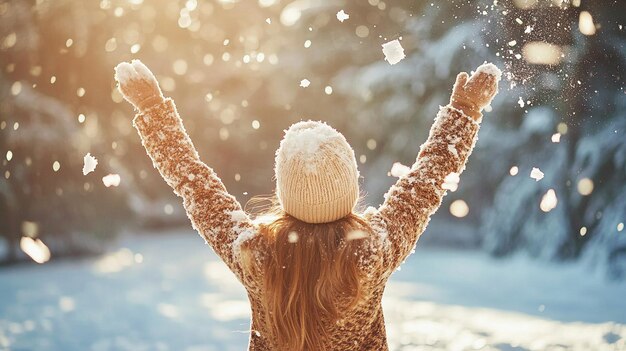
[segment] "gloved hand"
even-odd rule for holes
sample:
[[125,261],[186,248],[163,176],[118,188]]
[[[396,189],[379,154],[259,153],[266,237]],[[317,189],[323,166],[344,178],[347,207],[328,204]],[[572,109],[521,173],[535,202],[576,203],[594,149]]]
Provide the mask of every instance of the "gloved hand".
[[124,98],[134,106],[138,111],[144,111],[150,107],[160,103],[164,100],[161,90],[155,77],[149,69],[139,60],[132,60],[132,63],[122,62],[115,67],[115,78],[118,83],[118,88]]
[[476,71],[471,77],[465,72],[460,73],[457,77],[449,104],[462,111],[467,115],[477,120],[482,116],[481,112],[483,108],[489,105],[498,91],[498,83],[501,78],[501,71],[494,65],[489,62],[478,67]]

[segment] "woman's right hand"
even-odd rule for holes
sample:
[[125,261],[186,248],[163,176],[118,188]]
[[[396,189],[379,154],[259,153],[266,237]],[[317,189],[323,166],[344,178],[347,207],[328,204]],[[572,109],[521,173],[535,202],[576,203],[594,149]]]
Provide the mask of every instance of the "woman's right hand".
[[144,111],[150,107],[162,102],[164,99],[161,90],[155,77],[151,71],[139,60],[132,60],[131,63],[125,62],[118,64],[115,68],[115,78],[118,83],[118,88],[124,98],[134,106],[138,111]]
[[482,109],[490,104],[492,100],[498,92],[498,84],[501,78],[501,71],[494,65],[489,62],[478,67],[475,73],[470,78],[467,73],[463,72],[458,75],[456,81],[450,101],[452,107],[457,108],[476,120],[480,119]]

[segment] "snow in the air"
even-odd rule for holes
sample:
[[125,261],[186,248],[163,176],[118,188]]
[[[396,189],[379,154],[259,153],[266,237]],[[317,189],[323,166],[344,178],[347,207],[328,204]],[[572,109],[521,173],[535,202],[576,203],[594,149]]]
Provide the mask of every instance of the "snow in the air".
[[118,186],[120,183],[121,179],[119,175],[117,174],[109,174],[105,176],[102,179],[103,184],[107,187],[114,186]]
[[87,153],[84,157],[84,161],[83,170],[82,168],[83,175],[86,175],[94,171],[98,163],[97,159],[89,153]]
[[344,22],[345,20],[349,19],[349,16],[343,9],[338,12],[337,12],[336,16],[337,18],[340,22]]
[[549,212],[557,206],[558,201],[555,190],[554,192],[554,189],[549,189],[543,197],[540,203],[540,209],[545,212]]
[[469,207],[467,203],[463,200],[461,199],[457,199],[450,204],[450,213],[454,216],[458,218],[462,218],[468,215],[469,211]]
[[38,238],[33,239],[32,237],[25,236],[20,239],[20,246],[21,250],[29,256],[34,261],[40,264],[47,262],[50,258],[51,254],[49,248]]
[[406,166],[399,162],[394,162],[390,171],[390,175],[394,177],[399,177],[397,178],[407,175],[410,171],[410,167]]
[[587,11],[582,11],[579,16],[579,29],[582,34],[589,36],[594,35],[596,32],[596,27],[593,21],[593,18],[591,14]]
[[[337,12],[333,30],[342,30],[358,45],[381,45],[385,60],[392,66],[406,58],[401,40],[386,41],[403,34],[419,52],[391,69],[379,60],[336,62],[338,75],[312,76],[306,57],[284,86],[297,89],[297,77],[313,76],[317,84],[305,92],[355,98],[346,108],[349,116],[375,115],[392,122],[376,132],[380,146],[360,159],[372,170],[369,183],[372,201],[392,180],[380,175],[380,166],[418,150],[405,147],[417,129],[428,128],[426,107],[448,100],[450,91],[440,86],[457,72],[474,68],[474,63],[500,58],[511,85],[494,103],[495,118],[487,118],[470,171],[464,181],[468,193],[457,194],[438,212],[464,218],[472,205],[472,221],[436,216],[421,241],[443,235],[458,248],[468,241],[480,242],[487,252],[521,252],[495,261],[482,251],[444,250],[431,246],[421,248],[391,279],[384,300],[390,350],[626,350],[626,285],[621,281],[607,283],[577,262],[562,265],[529,257],[557,258],[573,233],[582,235],[580,260],[592,262],[601,270],[624,271],[624,259],[619,250],[623,241],[625,197],[619,179],[604,172],[625,163],[619,142],[624,130],[619,108],[614,116],[597,114],[597,97],[614,93],[601,84],[601,54],[620,37],[609,15],[592,1],[548,1],[568,8],[567,21],[551,21],[547,12],[519,7],[523,3],[544,6],[537,1],[514,1],[516,10],[503,13],[498,0],[477,6],[491,27],[486,29],[479,21],[449,21],[455,14],[426,13],[424,17],[401,4],[387,5],[379,24],[359,23],[361,9]],[[249,332],[249,307],[244,290],[227,268],[191,231],[178,230],[170,236],[123,235],[108,254],[46,264],[7,266],[0,270],[0,350],[225,350],[244,350]],[[247,31],[238,36],[246,52],[237,51],[237,33],[225,31],[228,52],[215,61],[236,74],[241,53],[244,63],[262,63],[266,54],[248,51],[250,38],[257,49],[290,62],[295,55],[291,48],[333,61],[334,48],[326,42],[313,6],[308,14],[294,6],[283,6],[307,33],[285,48],[268,46],[266,33]],[[132,53],[161,64],[152,68],[164,78],[164,91],[170,96],[180,95],[199,67],[169,44],[168,52],[179,56],[148,59],[163,33],[155,32],[107,38],[107,68]],[[61,243],[42,231],[42,237],[26,233],[23,225],[15,246],[36,263],[46,263]],[[17,103],[33,90],[45,97],[43,83],[67,82],[64,72],[52,72],[44,62],[43,76],[9,85]],[[555,93],[572,81],[574,85],[567,102],[575,109],[581,94],[592,112],[569,116],[549,99],[536,99],[546,87]],[[323,130],[305,132],[290,141],[288,154],[314,155],[325,138]],[[122,83],[138,78],[155,79],[138,60],[115,67],[115,78]],[[254,19],[272,37],[281,37],[280,27],[271,23],[278,13],[267,10]],[[27,121],[4,121],[1,129],[18,134],[30,127]],[[25,51],[22,30],[16,30],[4,41],[17,49]],[[80,38],[73,36],[61,50],[79,58]],[[72,163],[60,158],[44,164],[46,171],[73,168]],[[84,156],[83,175],[87,175],[98,168],[98,160],[89,153]],[[591,58],[597,58],[587,75],[567,69]],[[113,6],[110,11],[131,21],[137,1],[130,8]],[[458,188],[459,174],[447,175],[440,187],[452,191]],[[388,174],[404,178],[412,169],[396,161]],[[92,86],[68,86],[72,100],[94,90]],[[189,0],[180,13],[179,27],[186,22],[197,3]],[[199,5],[190,28],[206,30]],[[242,227],[234,247],[253,237],[254,232]],[[235,226],[248,220],[244,211],[228,213]],[[486,186],[480,170],[486,165],[504,180],[494,175]],[[118,173],[101,178],[106,187],[120,185]],[[398,120],[409,118],[420,125],[392,130]],[[100,160],[108,159],[96,145],[109,146],[99,138],[90,144]],[[219,137],[233,135],[238,130],[224,121]],[[226,100],[247,98],[234,95],[215,98],[213,107],[223,106]],[[7,150],[5,164],[14,165],[23,157]],[[587,223],[571,224],[569,216],[587,214]],[[408,13],[413,25],[388,23]],[[364,239],[365,231],[347,232],[346,240]],[[493,65],[482,70],[500,79],[502,72]],[[506,17],[505,35],[497,34],[501,14]],[[296,104],[288,98],[269,102],[292,107]],[[261,114],[251,123],[254,129],[267,122]],[[18,170],[4,173],[4,178],[20,180]],[[321,9],[321,16],[328,20],[336,10]],[[454,142],[446,148],[451,157],[458,156]],[[300,235],[291,231],[287,241],[297,243]],[[5,68],[11,77],[18,77],[10,62]],[[176,66],[171,75],[169,61],[190,63]],[[259,64],[260,75],[276,73]],[[70,107],[58,93],[49,96]],[[530,177],[540,183],[533,183],[523,176],[533,166]],[[300,88],[311,87],[308,79],[300,80]],[[573,24],[575,42],[567,41]],[[213,63],[213,55],[207,55],[203,64]],[[616,195],[599,201],[608,190]],[[85,101],[80,104],[87,110],[95,108]],[[280,4],[275,0],[260,0],[265,4]],[[167,204],[165,213],[172,214],[173,205]],[[436,2],[429,4],[435,9],[444,6]],[[517,83],[531,90],[514,89]],[[562,181],[569,179],[573,183],[565,187]],[[533,87],[535,77],[542,89]],[[183,111],[187,102],[177,101]]]
[[544,178],[544,174],[539,168],[533,167],[529,176],[537,181],[539,181]]
[[393,65],[399,62],[405,58],[404,50],[398,39],[382,44],[382,50],[386,61]]

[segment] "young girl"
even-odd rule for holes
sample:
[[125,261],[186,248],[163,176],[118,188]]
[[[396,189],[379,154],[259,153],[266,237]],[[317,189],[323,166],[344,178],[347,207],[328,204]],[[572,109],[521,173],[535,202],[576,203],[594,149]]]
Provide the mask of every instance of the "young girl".
[[442,184],[448,175],[461,173],[474,146],[482,117],[481,110],[490,103],[497,91],[501,73],[493,64],[482,64],[470,78],[466,72],[458,75],[449,105],[441,107],[430,133],[409,173],[401,177],[385,196],[385,201],[378,209],[370,208],[363,214],[353,212],[359,196],[358,173],[354,152],[342,134],[322,122],[307,121],[294,124],[286,131],[275,158],[276,194],[278,201],[272,220],[262,223],[252,222],[212,169],[201,162],[172,100],[164,97],[153,74],[138,60],[129,63],[121,63],[115,68],[121,94],[139,111],[133,122],[154,165],[165,180],[183,200],[184,206],[193,226],[235,274],[247,291],[252,310],[252,318],[249,350],[377,350],[388,350],[381,300],[385,286],[392,272],[407,258],[445,194]]

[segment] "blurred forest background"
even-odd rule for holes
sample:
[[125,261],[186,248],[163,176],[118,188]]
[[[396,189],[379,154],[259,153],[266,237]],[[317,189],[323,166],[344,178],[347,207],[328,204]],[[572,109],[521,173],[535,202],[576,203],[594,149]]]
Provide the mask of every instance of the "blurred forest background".
[[[231,193],[244,204],[253,196],[273,192],[273,158],[284,128],[301,119],[323,119],[346,135],[358,155],[367,205],[377,206],[394,179],[388,174],[394,162],[411,165],[440,105],[447,104],[455,75],[491,60],[506,71],[499,94],[483,123],[479,142],[457,191],[448,195],[421,243],[485,250],[499,257],[520,252],[541,260],[585,260],[612,279],[626,279],[626,94],[624,85],[626,2],[619,0],[382,1],[278,0],[240,1],[103,0],[99,1],[0,0],[0,262],[11,263],[28,259],[19,246],[24,237],[38,239],[50,248],[53,258],[101,252],[122,228],[138,226],[153,228],[187,224],[181,204],[153,167],[130,123],[134,112],[116,90],[112,69],[118,62],[139,58],[155,72],[166,95],[173,97],[202,159],[217,171]],[[393,67],[383,60],[381,44],[399,38],[407,57]],[[95,172],[82,176],[83,156],[89,152],[100,161]],[[105,187],[101,178],[110,173],[121,175],[119,187]],[[546,175],[538,182],[528,176],[535,166]],[[351,17],[340,23],[335,15],[342,8]],[[559,201],[554,208],[541,206],[543,200],[555,198]],[[310,80],[308,88],[299,87],[302,79]]]

